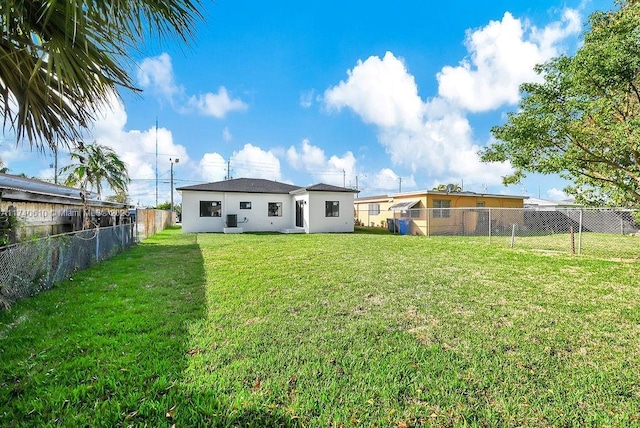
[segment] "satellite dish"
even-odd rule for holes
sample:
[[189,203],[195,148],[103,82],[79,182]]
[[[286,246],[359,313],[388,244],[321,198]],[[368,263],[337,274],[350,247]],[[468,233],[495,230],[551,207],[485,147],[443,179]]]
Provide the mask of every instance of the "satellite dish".
[[455,189],[455,185],[453,184],[447,184],[446,189],[447,193],[453,192]]

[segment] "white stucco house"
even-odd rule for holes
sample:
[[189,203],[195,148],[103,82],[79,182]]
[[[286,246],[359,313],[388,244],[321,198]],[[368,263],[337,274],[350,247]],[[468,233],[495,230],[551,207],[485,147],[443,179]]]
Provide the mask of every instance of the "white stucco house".
[[176,188],[182,194],[182,232],[218,232],[231,233],[254,232],[311,233],[354,232],[353,206],[356,190],[321,183],[315,185],[303,187],[262,179],[241,178],[217,182]]
[[582,208],[584,205],[576,203],[573,199],[567,199],[559,201],[554,201],[531,197],[524,200],[524,209],[534,209],[538,211],[552,211],[569,209],[576,208]]

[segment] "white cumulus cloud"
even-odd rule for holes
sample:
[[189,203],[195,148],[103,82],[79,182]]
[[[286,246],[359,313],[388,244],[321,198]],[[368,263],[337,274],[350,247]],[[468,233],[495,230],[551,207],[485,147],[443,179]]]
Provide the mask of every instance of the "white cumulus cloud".
[[467,116],[469,112],[491,111],[503,105],[519,102],[519,84],[539,78],[533,70],[534,66],[560,53],[561,44],[580,30],[580,17],[578,11],[566,9],[561,20],[539,29],[517,19],[507,12],[500,21],[493,21],[484,27],[467,33],[466,44],[469,54],[457,67],[445,66],[437,76],[439,87],[437,96],[425,100],[420,95],[414,77],[408,70],[403,60],[388,51],[383,57],[373,56],[357,62],[353,69],[347,71],[347,78],[324,92],[324,101],[328,110],[351,109],[366,123],[376,126],[379,140],[389,155],[393,164],[408,168],[413,173],[420,171],[432,179],[444,182],[463,182],[471,187],[501,184],[501,177],[512,172],[509,163],[481,163],[478,153],[483,146],[474,141],[473,130]]
[[175,83],[174,75],[171,57],[167,53],[163,53],[155,57],[149,57],[142,60],[139,65],[137,76],[139,84],[144,88],[150,89],[163,96],[172,102],[175,95],[182,93],[183,89]]
[[212,182],[221,181],[230,178],[259,178],[277,181],[282,181],[281,174],[280,161],[272,151],[263,149],[250,143],[246,143],[240,151],[234,151],[229,160],[227,160],[220,154],[216,152],[204,154],[199,163],[198,167],[200,176],[207,182]]
[[278,181],[282,181],[280,161],[272,151],[263,149],[250,143],[246,143],[242,149],[233,153],[231,160],[232,177],[237,178],[245,177],[266,179]]
[[486,26],[480,29],[468,32],[465,43],[470,56],[456,66],[445,66],[437,76],[439,87],[439,96],[469,111],[477,112],[492,110],[504,104],[516,104],[519,100],[519,85],[526,81],[537,81],[541,78],[533,71],[534,66],[559,54],[559,45],[568,37],[577,35],[580,30],[580,15],[576,10],[566,9],[561,21],[551,23],[543,28],[529,27],[527,23],[514,17],[510,12],[505,13],[501,21],[492,21]]
[[237,98],[234,99],[230,98],[227,89],[223,86],[219,88],[218,93],[208,93],[197,96],[192,96],[189,100],[189,105],[202,114],[214,117],[219,119],[225,117],[229,112],[238,111],[244,111],[249,107],[241,99]]
[[317,146],[312,145],[308,139],[304,139],[299,148],[292,146],[287,150],[287,157],[289,165],[295,169],[310,174],[316,182],[321,182],[338,186],[355,187],[356,165],[356,160],[352,152],[348,151],[342,156],[333,155],[328,158],[323,150]]
[[372,56],[363,62],[359,60],[357,64],[352,70],[348,70],[348,79],[325,91],[324,99],[328,107],[339,110],[347,106],[361,116],[364,121],[382,127],[398,127],[407,128],[419,125],[422,112],[422,102],[418,96],[417,87],[414,77],[408,72],[402,60],[394,56],[392,52],[387,52],[383,58]]
[[206,182],[215,182],[224,180],[227,175],[227,162],[222,155],[215,153],[205,153],[198,163],[198,167],[200,175]]
[[554,187],[548,190],[547,190],[546,194],[549,199],[555,201],[560,201],[565,200],[569,198],[567,194],[565,192]]
[[[377,126],[379,140],[389,154],[393,163],[407,167],[413,172],[420,170],[431,176],[466,176],[473,172],[477,180],[500,183],[500,172],[505,173],[509,171],[508,165],[489,166],[481,163],[477,154],[479,148],[473,143],[471,127],[465,115],[448,101],[438,98],[425,102],[419,97],[417,85],[400,60],[388,51],[383,58],[371,57],[365,61],[359,61],[355,67],[348,72],[349,78],[325,92],[325,101],[329,108],[349,107],[366,122]],[[382,88],[397,88],[393,92]]]
[[406,177],[402,177],[389,168],[383,168],[375,173],[367,176],[363,190],[367,191],[367,186],[374,186],[373,193],[385,193],[392,194],[407,190],[416,188],[416,183],[413,175]]
[[202,114],[220,119],[225,117],[228,113],[237,111],[239,112],[247,110],[247,104],[238,98],[231,98],[225,86],[220,86],[217,93],[209,92],[197,95],[187,95],[183,86],[177,84],[170,55],[163,53],[157,56],[145,58],[140,62],[137,75],[138,83],[141,87],[147,89],[169,101],[176,110],[182,113],[186,113],[193,109]]

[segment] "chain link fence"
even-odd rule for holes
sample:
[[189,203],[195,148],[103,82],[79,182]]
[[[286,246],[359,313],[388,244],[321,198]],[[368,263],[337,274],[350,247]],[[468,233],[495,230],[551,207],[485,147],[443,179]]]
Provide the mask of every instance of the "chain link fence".
[[20,243],[0,247],[0,310],[7,308],[14,302],[22,298],[36,294],[41,291],[51,288],[54,283],[68,278],[73,272],[87,268],[101,261],[106,260],[165,228],[175,224],[175,214],[165,210],[139,209],[129,212],[135,222],[108,227],[99,227],[88,230],[49,236],[37,239],[30,239]]
[[84,269],[99,262],[110,258],[114,255],[130,247],[135,243],[134,224],[124,224],[116,226],[100,228],[52,236],[28,241],[0,248],[0,309],[9,308],[11,304],[19,299],[33,295],[43,290],[50,289],[55,282],[68,278],[76,271]]
[[[472,239],[483,239],[490,243],[550,252],[559,252],[609,258],[640,259],[640,211],[599,208],[539,210],[534,209],[484,208],[474,208],[410,209],[402,211],[388,211],[385,221],[380,221],[379,226],[387,228],[390,232],[406,235],[423,235],[428,237],[447,236],[451,237],[456,236]],[[356,212],[357,218],[367,218],[370,212]]]

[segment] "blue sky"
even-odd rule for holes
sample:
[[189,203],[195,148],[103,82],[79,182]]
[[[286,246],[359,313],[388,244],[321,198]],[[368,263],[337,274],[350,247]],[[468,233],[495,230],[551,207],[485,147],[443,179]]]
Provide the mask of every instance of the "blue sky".
[[[318,2],[309,4],[278,1],[218,0],[214,3],[206,2],[205,21],[196,28],[196,39],[189,48],[172,41],[147,44],[136,55],[130,71],[143,92],[139,95],[123,92],[121,102],[115,99],[86,138],[112,146],[128,164],[132,181],[130,191],[133,202],[152,206],[156,200],[156,143],[158,148],[158,202],[170,200],[170,159],[180,158],[174,169],[175,187],[224,179],[229,165],[231,177],[265,178],[300,185],[322,182],[353,187],[357,184],[362,196],[426,189],[438,184],[457,183],[471,191],[514,194],[560,199],[565,182],[554,176],[530,176],[520,186],[503,187],[500,178],[511,170],[509,164],[481,164],[476,152],[491,141],[490,127],[503,123],[506,112],[517,109],[519,83],[537,79],[532,66],[562,53],[572,53],[579,45],[584,22],[593,10],[613,8],[611,1],[480,1],[437,2],[416,1]],[[52,156],[16,146],[6,134],[0,146],[0,155],[12,172],[47,178],[53,177]],[[65,165],[69,158],[61,152],[58,165]]]

